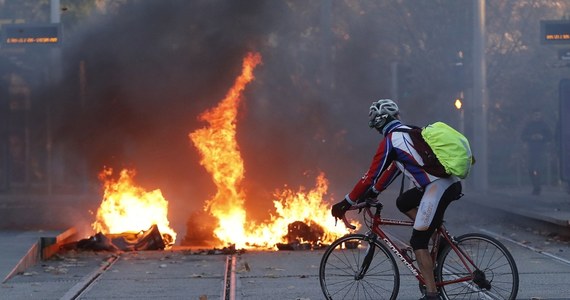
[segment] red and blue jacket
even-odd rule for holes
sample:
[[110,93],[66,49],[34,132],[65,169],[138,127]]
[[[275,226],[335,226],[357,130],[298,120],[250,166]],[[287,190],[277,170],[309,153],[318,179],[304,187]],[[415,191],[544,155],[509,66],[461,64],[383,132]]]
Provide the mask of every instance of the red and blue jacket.
[[430,174],[423,170],[423,161],[419,154],[414,147],[413,143],[408,133],[399,131],[393,131],[397,128],[411,128],[402,124],[399,120],[394,120],[385,127],[383,132],[384,136],[379,145],[368,170],[360,180],[356,184],[350,193],[346,195],[346,199],[352,202],[357,202],[371,186],[377,193],[385,190],[394,180],[402,172],[413,182],[416,187],[423,188],[439,178]]

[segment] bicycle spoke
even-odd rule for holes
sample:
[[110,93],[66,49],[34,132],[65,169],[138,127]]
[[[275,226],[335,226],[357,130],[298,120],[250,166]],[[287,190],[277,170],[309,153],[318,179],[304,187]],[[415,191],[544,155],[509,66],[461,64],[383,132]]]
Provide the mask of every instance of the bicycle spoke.
[[[353,234],[342,238],[331,244],[324,253],[319,272],[321,287],[327,299],[395,299],[399,285],[399,275],[396,263],[386,247],[368,239],[365,235],[357,234]],[[367,251],[373,251],[367,247],[375,247],[373,258],[368,263],[364,261],[366,256]],[[346,247],[346,245],[352,245],[352,247]]]
[[[458,247],[472,260],[475,265],[471,266],[473,273],[469,274],[459,255],[449,246],[438,259],[438,268],[439,278],[444,281],[449,282],[442,289],[442,293],[446,299],[515,299],[518,289],[518,272],[515,263],[507,249],[499,242],[492,238],[481,234],[468,234],[456,239]],[[468,281],[451,283],[452,280],[460,281],[460,278],[472,278]]]

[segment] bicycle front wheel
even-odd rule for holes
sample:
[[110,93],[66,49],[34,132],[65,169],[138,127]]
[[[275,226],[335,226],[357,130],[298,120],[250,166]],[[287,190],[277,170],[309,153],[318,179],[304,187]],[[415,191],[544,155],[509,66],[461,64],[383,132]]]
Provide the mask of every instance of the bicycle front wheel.
[[396,299],[399,289],[399,271],[395,260],[389,249],[375,238],[360,234],[351,234],[340,238],[332,243],[325,251],[320,264],[319,273],[320,284],[326,299]]
[[[436,273],[437,279],[446,283],[441,288],[441,293],[444,299],[516,299],[519,283],[519,276],[515,261],[510,253],[504,245],[494,238],[483,234],[471,233],[456,238],[457,245],[474,264],[472,265],[456,252],[448,244],[438,257]],[[472,269],[470,273],[466,268],[464,262]],[[469,277],[471,280],[462,280]]]

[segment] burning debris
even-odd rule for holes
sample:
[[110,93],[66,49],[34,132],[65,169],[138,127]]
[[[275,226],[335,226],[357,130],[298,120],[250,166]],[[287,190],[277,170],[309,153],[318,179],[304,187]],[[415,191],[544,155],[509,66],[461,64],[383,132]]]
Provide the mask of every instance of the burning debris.
[[87,238],[61,246],[62,250],[120,251],[161,250],[171,247],[175,243],[176,233],[170,228],[167,216],[168,204],[159,190],[148,192],[134,184],[133,178],[135,174],[134,170],[122,170],[118,180],[113,180],[111,176],[113,172],[111,168],[105,168],[98,176],[104,183],[104,197],[100,206],[97,211],[95,221],[92,225],[97,233]]
[[101,251],[133,251],[156,250],[163,250],[173,239],[167,234],[161,234],[157,225],[152,225],[148,230],[135,233],[130,232],[118,234],[108,234],[106,235],[100,232],[88,238],[84,239],[64,245],[61,249],[68,250],[78,250]]
[[317,244],[322,239],[324,235],[324,231],[322,227],[316,224],[312,223],[308,226],[305,222],[297,221],[289,224],[288,229],[287,239],[289,242],[296,241],[305,241],[312,244]]
[[160,189],[148,192],[141,188],[134,185],[133,178],[135,174],[135,170],[121,170],[119,179],[115,181],[111,177],[113,169],[105,168],[98,176],[104,183],[104,197],[96,215],[96,220],[92,225],[97,233],[91,237],[59,246],[59,250],[122,251],[161,250],[171,247],[175,241],[176,234],[169,226],[167,215],[168,202],[162,196]]
[[[174,244],[176,237],[176,232],[171,228],[167,217],[168,211],[168,203],[164,198],[159,189],[148,192],[142,188],[135,185],[133,179],[136,173],[134,170],[129,170],[123,169],[117,181],[112,178],[113,170],[109,168],[105,168],[98,177],[104,182],[104,198],[96,214],[96,220],[93,224],[93,229],[97,232],[107,236],[119,235],[119,239],[126,236],[126,242],[122,244],[126,247],[140,236],[140,232],[145,231],[144,237],[150,232],[154,232],[154,228],[162,234],[161,240],[166,246],[170,246]],[[137,233],[134,237],[123,234],[126,232],[133,232]]]
[[320,226],[318,224],[312,223],[309,225],[300,221],[296,221],[288,225],[288,233],[286,236],[287,243],[279,243],[276,245],[279,250],[308,250],[323,247],[321,242],[324,236],[324,229]]

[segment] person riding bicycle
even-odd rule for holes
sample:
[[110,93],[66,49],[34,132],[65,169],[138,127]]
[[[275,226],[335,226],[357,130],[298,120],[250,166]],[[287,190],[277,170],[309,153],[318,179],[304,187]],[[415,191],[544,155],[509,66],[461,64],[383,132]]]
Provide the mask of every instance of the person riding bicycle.
[[402,173],[414,183],[415,187],[401,193],[396,202],[398,209],[412,219],[414,223],[410,244],[415,254],[419,268],[426,282],[426,294],[420,299],[439,299],[433,272],[434,268],[434,263],[431,258],[428,249],[429,240],[436,229],[442,222],[445,211],[451,202],[461,197],[462,187],[460,179],[456,176],[438,177],[427,172],[422,168],[423,162],[419,154],[415,148],[408,133],[404,130],[399,131],[394,129],[411,129],[400,122],[398,105],[390,99],[382,99],[372,103],[369,113],[369,126],[378,130],[384,137],[380,142],[369,169],[342,201],[333,205],[331,212],[335,218],[343,218],[347,210],[353,205],[368,198],[375,198],[393,182],[396,177]]

